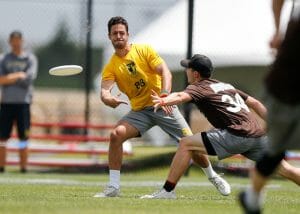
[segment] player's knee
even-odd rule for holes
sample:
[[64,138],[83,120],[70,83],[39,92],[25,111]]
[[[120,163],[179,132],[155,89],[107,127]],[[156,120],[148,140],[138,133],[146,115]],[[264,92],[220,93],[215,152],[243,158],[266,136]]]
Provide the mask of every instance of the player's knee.
[[190,143],[190,141],[191,141],[189,136],[185,137],[184,137],[180,139],[179,144],[180,145],[186,145]]
[[272,156],[268,154],[264,154],[264,155],[260,160],[256,162],[256,168],[257,170],[262,176],[267,177],[271,175],[277,168],[280,163],[284,157],[285,155],[284,151],[283,153],[282,153],[275,155]]
[[184,137],[180,139],[182,140],[179,141],[179,148],[182,149],[187,147],[190,141],[188,137]]
[[125,137],[126,131],[125,127],[119,126],[118,126],[111,132],[110,136],[111,142],[117,142],[122,141]]

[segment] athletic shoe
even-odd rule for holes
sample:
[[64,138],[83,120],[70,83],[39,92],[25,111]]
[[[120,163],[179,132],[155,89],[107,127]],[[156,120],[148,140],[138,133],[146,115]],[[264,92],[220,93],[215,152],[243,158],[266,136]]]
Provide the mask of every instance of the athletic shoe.
[[258,208],[255,210],[250,209],[248,205],[247,206],[245,198],[246,196],[246,192],[244,191],[239,194],[239,198],[238,199],[241,206],[244,212],[244,214],[260,214],[261,212],[260,208]]
[[145,195],[139,198],[144,199],[176,199],[176,195],[174,191],[168,192],[163,188],[161,189],[160,190],[149,195]]
[[228,196],[231,192],[231,188],[229,184],[228,184],[226,180],[225,180],[219,175],[214,176],[216,177],[209,178],[209,180],[223,196]]
[[99,198],[108,197],[116,197],[120,196],[120,189],[112,186],[108,186],[102,191],[104,192],[96,193],[93,197]]

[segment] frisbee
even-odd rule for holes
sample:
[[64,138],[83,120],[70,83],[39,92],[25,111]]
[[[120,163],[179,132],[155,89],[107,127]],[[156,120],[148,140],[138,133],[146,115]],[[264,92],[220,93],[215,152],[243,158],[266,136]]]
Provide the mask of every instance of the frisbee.
[[81,66],[75,65],[64,65],[62,66],[57,66],[50,69],[49,72],[50,75],[61,76],[68,76],[78,74],[81,72],[82,72],[83,68]]

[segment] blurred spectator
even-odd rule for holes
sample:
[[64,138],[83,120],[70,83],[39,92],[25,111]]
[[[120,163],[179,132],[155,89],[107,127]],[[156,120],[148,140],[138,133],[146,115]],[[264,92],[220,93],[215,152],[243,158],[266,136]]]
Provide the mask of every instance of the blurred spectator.
[[240,202],[246,214],[247,213],[262,213],[262,192],[266,184],[268,179],[273,173],[285,155],[286,150],[291,149],[300,149],[299,137],[300,105],[299,83],[300,81],[298,73],[300,66],[299,62],[300,56],[300,1],[293,1],[293,7],[284,40],[280,31],[280,21],[284,0],[273,0],[273,11],[275,26],[275,31],[270,43],[270,47],[277,50],[276,58],[265,80],[265,85],[267,92],[267,98],[266,102],[268,109],[268,119],[270,142],[269,150],[264,155],[261,160],[257,162],[255,167],[251,172],[251,176],[252,186],[239,195]]
[[26,168],[28,156],[28,142],[30,127],[30,106],[32,101],[33,89],[33,81],[36,77],[37,73],[37,67],[38,63],[35,55],[31,53],[27,52],[23,49],[23,37],[21,31],[13,31],[9,37],[9,44],[11,48],[11,51],[5,54],[0,57],[0,85],[2,86],[1,95],[0,124],[0,172],[5,172],[6,152],[6,144],[11,135],[13,125],[16,122],[19,141],[19,146],[20,168],[21,172],[26,172]]

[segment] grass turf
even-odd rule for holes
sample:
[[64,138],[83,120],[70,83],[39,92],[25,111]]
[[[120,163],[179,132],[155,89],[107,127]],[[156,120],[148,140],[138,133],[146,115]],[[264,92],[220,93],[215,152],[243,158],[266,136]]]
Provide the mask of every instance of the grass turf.
[[[167,175],[168,167],[162,168],[122,174],[122,197],[118,198],[92,198],[93,194],[102,190],[108,179],[107,174],[65,174],[43,173],[30,172],[26,174],[21,174],[14,170],[10,170],[6,173],[0,175],[0,213],[19,214],[25,214],[29,213],[36,214],[72,214],[83,213],[87,214],[98,213],[140,213],[165,213],[212,213],[216,214],[237,213],[242,213],[236,200],[236,196],[241,189],[244,189],[249,182],[249,178],[243,178],[228,176],[224,177],[232,184],[232,194],[227,197],[221,196],[208,182],[206,178],[199,169],[191,168],[189,176],[182,178],[176,190],[178,199],[174,200],[143,200],[138,198],[142,195],[151,193],[161,187]],[[267,189],[265,208],[265,213],[298,213],[300,209],[300,197],[299,187],[289,181],[276,179],[271,182]]]

